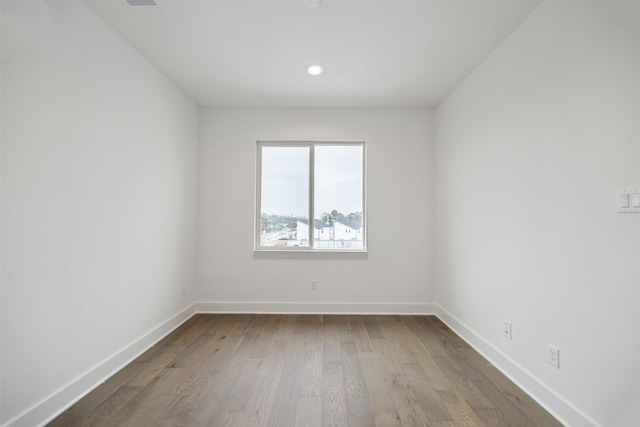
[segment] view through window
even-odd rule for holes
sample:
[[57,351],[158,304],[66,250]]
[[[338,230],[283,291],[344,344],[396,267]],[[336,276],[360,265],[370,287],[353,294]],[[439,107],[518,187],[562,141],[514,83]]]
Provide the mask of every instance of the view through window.
[[258,149],[256,249],[292,250],[363,251],[365,247],[364,210],[364,142],[258,142]]

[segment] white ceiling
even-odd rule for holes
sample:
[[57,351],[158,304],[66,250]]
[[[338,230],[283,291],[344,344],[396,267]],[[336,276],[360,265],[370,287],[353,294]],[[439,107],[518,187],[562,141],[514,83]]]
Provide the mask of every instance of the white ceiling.
[[[200,106],[318,107],[434,107],[523,21],[538,4],[540,0],[325,0],[316,8],[307,8],[301,0],[157,0],[158,6],[131,7],[125,0],[85,0],[100,16]],[[321,63],[326,72],[318,77],[310,77],[305,70],[307,65]]]

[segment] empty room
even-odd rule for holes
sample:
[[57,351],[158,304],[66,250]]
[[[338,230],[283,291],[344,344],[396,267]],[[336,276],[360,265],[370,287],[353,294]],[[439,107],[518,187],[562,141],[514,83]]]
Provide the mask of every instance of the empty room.
[[1,37],[0,136],[0,426],[84,425],[297,426],[570,426],[633,427],[640,423],[640,2],[631,0],[0,0]]

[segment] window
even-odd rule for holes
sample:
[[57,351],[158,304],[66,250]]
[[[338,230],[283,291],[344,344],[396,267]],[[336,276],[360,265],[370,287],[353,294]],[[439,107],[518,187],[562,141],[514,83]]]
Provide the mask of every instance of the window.
[[270,142],[260,141],[257,145],[256,227],[255,250],[271,250],[345,252],[362,252],[366,251],[365,212],[365,142]]

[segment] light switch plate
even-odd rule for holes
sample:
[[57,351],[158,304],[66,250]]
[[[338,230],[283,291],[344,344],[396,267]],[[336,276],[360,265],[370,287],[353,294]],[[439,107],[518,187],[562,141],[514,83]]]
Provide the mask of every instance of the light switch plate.
[[628,188],[624,189],[617,190],[617,197],[616,204],[618,213],[640,213],[640,206],[638,206],[638,200],[640,200],[640,188]]

